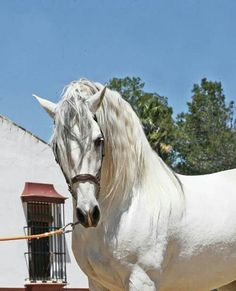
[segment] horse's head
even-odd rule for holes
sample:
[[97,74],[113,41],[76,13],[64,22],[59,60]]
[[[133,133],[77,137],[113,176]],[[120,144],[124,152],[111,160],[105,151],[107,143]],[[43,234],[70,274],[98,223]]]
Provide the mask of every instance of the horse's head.
[[41,105],[54,120],[55,127],[52,139],[52,144],[53,150],[56,160],[59,164],[69,186],[70,191],[75,201],[76,215],[79,222],[86,227],[96,227],[100,218],[100,210],[98,200],[100,189],[100,180],[104,149],[104,137],[96,118],[96,112],[101,104],[107,87],[102,87],[93,94],[88,94],[82,98],[78,89],[74,86],[71,94],[64,94],[64,98],[57,104],[35,96]]

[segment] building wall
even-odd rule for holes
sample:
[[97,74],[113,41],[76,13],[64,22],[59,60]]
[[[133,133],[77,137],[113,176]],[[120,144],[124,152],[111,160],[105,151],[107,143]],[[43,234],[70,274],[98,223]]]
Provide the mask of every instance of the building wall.
[[[65,217],[66,223],[72,222],[72,203],[70,194],[67,190],[67,186],[58,166],[55,161],[51,149],[47,144],[16,125],[9,120],[0,116],[0,197],[1,201],[0,206],[0,236],[12,236],[24,234],[23,226],[26,226],[26,220],[24,208],[20,197],[23,190],[25,182],[33,182],[53,184],[57,192],[68,198],[65,203]],[[10,242],[0,242],[0,287],[10,288],[23,287],[25,283],[24,280],[28,277],[28,273],[26,261],[24,254],[27,250],[27,241],[12,241]],[[67,288],[88,288],[87,278],[79,268],[73,256],[71,249],[71,234],[66,234],[66,244],[68,252],[67,275],[68,284]]]

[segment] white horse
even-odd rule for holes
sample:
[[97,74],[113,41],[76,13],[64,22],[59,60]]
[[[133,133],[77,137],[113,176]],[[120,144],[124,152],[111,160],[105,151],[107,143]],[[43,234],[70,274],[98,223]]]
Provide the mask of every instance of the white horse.
[[[74,220],[81,223],[74,229],[72,247],[76,259],[81,268],[88,275],[90,290],[136,290],[183,291],[210,290],[227,284],[236,279],[236,169],[204,176],[185,176],[174,174],[151,148],[146,138],[139,120],[129,104],[116,92],[107,89],[100,84],[81,79],[68,85],[63,92],[62,100],[56,104],[38,97],[39,102],[54,119],[55,126],[52,143],[55,156],[62,169],[74,199]],[[228,286],[229,290],[236,290],[234,282]]]

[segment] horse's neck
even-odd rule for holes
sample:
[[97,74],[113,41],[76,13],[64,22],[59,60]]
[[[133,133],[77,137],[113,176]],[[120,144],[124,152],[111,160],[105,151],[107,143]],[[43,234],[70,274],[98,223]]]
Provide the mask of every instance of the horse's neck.
[[[133,156],[132,165],[128,164],[127,167],[131,166],[127,171],[126,165],[127,159],[125,152],[120,153],[118,162],[122,165],[121,172],[117,173],[115,168],[119,166],[111,160],[111,153],[107,152],[104,162],[102,173],[102,182],[103,194],[108,196],[102,198],[108,201],[116,201],[116,207],[121,205],[122,203],[127,204],[133,196],[139,194],[148,196],[155,201],[157,200],[169,198],[175,203],[179,198],[182,199],[182,192],[181,185],[173,172],[165,164],[149,146],[142,152],[142,158],[134,157]],[[115,172],[116,177],[112,176]]]
[[142,149],[140,140],[145,139],[140,122],[128,103],[122,99],[118,93],[109,90],[106,97],[103,102],[102,107],[97,113],[97,119],[105,138],[105,156],[103,165],[102,178],[106,198],[111,199],[117,198],[117,196],[123,196],[122,199],[129,195],[132,190],[133,186],[139,178],[139,174],[141,165],[142,154],[139,153]]
[[175,176],[151,148],[146,138],[140,122],[138,118],[129,105],[123,100],[111,95],[105,99],[105,105],[98,115],[99,123],[105,135],[106,144],[105,149],[105,157],[102,172],[102,198],[111,208],[129,204],[134,195],[149,195],[156,205],[160,199],[166,200],[169,199],[172,206],[176,204],[181,204],[181,188]]
[[155,224],[158,229],[161,228],[165,233],[169,232],[173,233],[177,229],[176,226],[182,218],[183,210],[183,197],[179,190],[179,184],[174,185],[176,182],[173,177],[169,178],[169,174],[165,172],[170,170],[167,168],[162,171],[157,172],[161,167],[162,161],[152,152],[152,162],[150,162],[149,175],[143,177],[143,180],[136,182],[129,190],[130,192],[125,195],[118,191],[111,193],[109,197],[105,198],[103,196],[99,202],[101,209],[103,222],[100,226],[104,226],[104,230],[111,233],[115,233],[119,230],[121,226],[126,224],[126,219],[129,224],[135,221],[143,213],[143,209],[146,209],[145,220]]

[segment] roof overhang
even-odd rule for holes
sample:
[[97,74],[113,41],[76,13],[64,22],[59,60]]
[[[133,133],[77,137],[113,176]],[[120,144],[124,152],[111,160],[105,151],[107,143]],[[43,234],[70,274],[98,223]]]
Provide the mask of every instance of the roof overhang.
[[30,182],[26,182],[25,185],[23,192],[21,195],[21,198],[23,202],[43,202],[56,203],[60,204],[64,203],[67,198],[58,193],[55,189],[53,185],[54,184],[36,183]]

